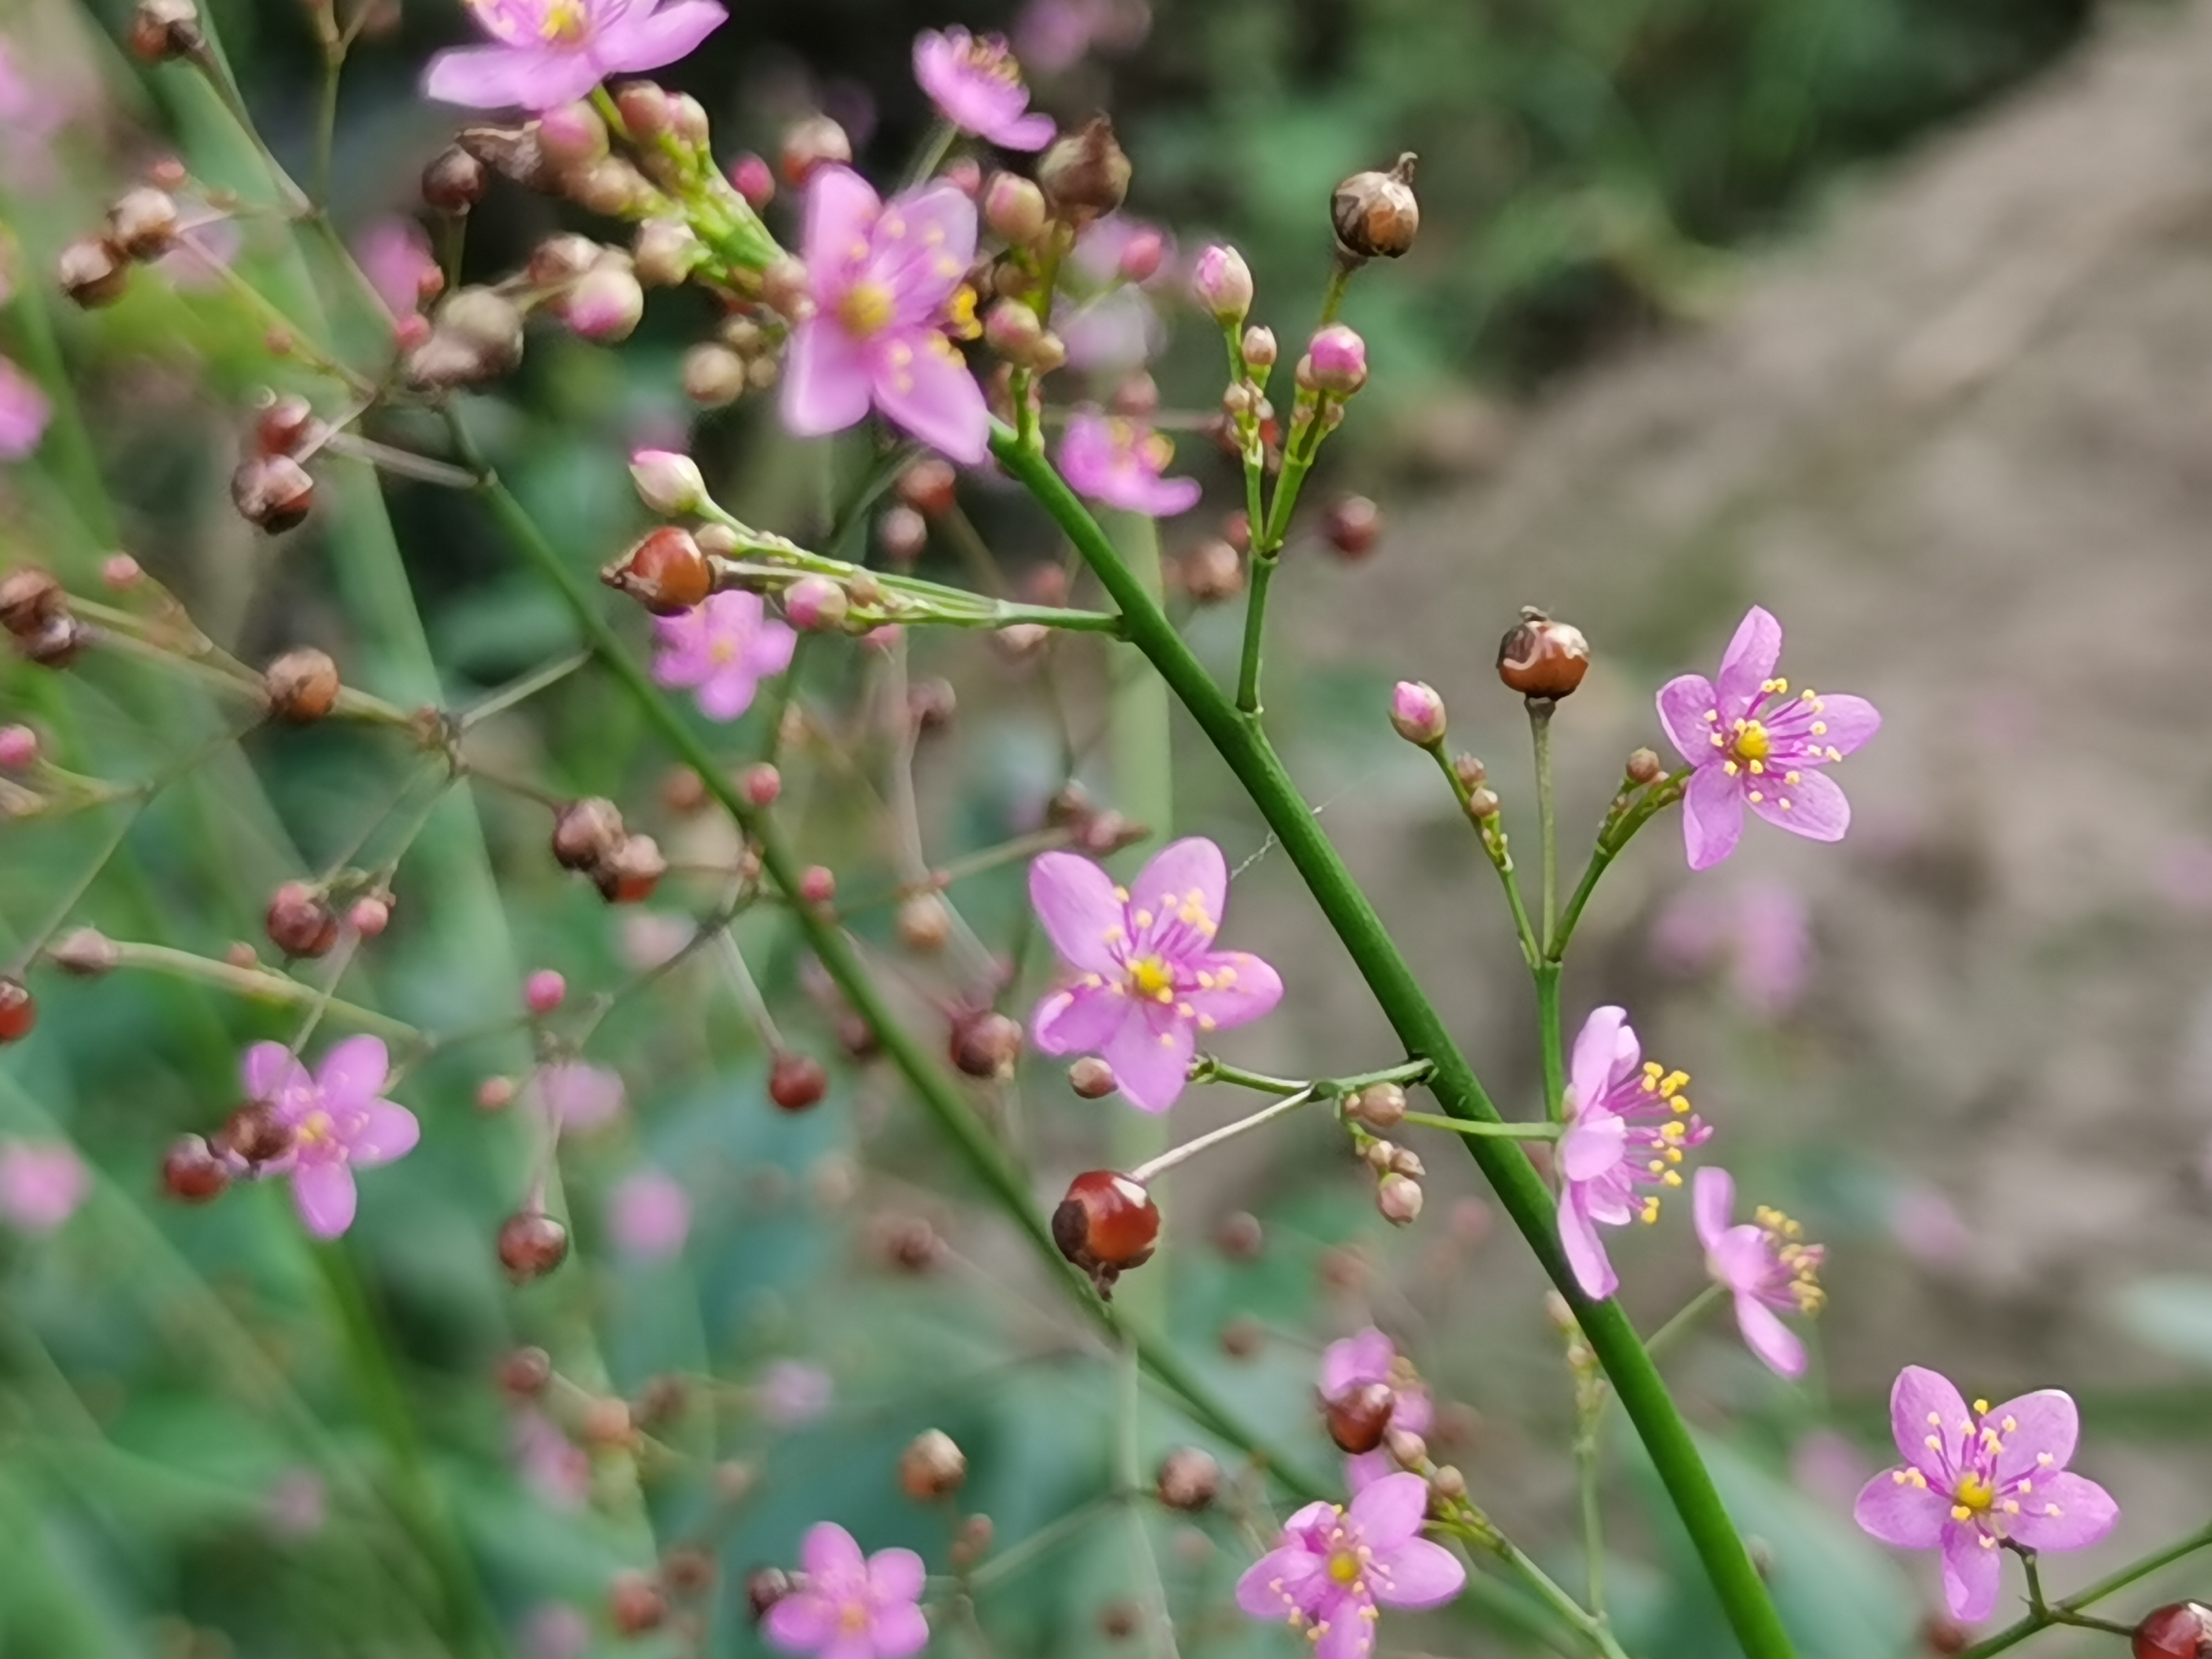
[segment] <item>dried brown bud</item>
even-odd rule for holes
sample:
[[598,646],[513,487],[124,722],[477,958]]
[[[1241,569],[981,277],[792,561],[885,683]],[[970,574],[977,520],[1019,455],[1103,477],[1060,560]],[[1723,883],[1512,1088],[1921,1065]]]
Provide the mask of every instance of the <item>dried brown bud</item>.
[[520,1285],[537,1279],[557,1268],[567,1257],[569,1246],[568,1231],[563,1224],[538,1210],[515,1212],[501,1225],[495,1243],[499,1259],[511,1280]]
[[1372,1450],[1382,1444],[1395,1410],[1397,1397],[1387,1383],[1372,1382],[1356,1386],[1323,1402],[1326,1425],[1332,1440],[1344,1451],[1355,1456]]
[[1577,628],[1553,620],[1534,607],[1523,607],[1521,621],[1502,638],[1498,656],[1498,674],[1505,686],[1530,698],[1555,701],[1571,694],[1580,684],[1589,667],[1590,653],[1587,640]]
[[179,227],[179,211],[174,199],[164,190],[143,185],[125,192],[111,205],[107,216],[107,240],[110,246],[130,259],[144,262],[157,258],[173,246]]
[[622,837],[592,872],[602,896],[608,903],[626,904],[643,902],[650,898],[667,869],[667,862],[653,837],[629,833]]
[[1402,154],[1390,172],[1368,171],[1353,175],[1339,184],[1332,199],[1332,219],[1340,249],[1356,259],[1400,257],[1413,246],[1419,229],[1420,211],[1412,185],[1417,158],[1412,152]]
[[550,1358],[544,1348],[526,1346],[511,1352],[501,1358],[497,1371],[499,1384],[507,1394],[517,1399],[532,1399],[543,1393],[551,1380],[553,1370]]
[[609,799],[595,797],[580,799],[557,810],[550,847],[556,860],[568,870],[588,871],[600,864],[624,838],[623,821],[618,808]]
[[769,1097],[780,1109],[793,1113],[807,1110],[821,1102],[828,1091],[829,1078],[825,1066],[813,1057],[787,1050],[776,1055],[771,1065],[768,1086]]
[[766,1617],[769,1611],[791,1592],[793,1586],[789,1575],[779,1568],[769,1567],[755,1571],[746,1578],[746,1595],[756,1623]]
[[1117,1085],[1109,1064],[1097,1056],[1085,1056],[1071,1064],[1067,1075],[1071,1088],[1079,1097],[1085,1099],[1097,1099],[1113,1092]]
[[1382,531],[1382,517],[1380,508],[1371,499],[1359,495],[1346,495],[1331,504],[1324,517],[1324,534],[1330,546],[1348,562],[1364,560],[1376,548]]
[[465,215],[482,200],[489,185],[486,163],[458,143],[446,148],[425,167],[421,176],[421,191],[424,203],[435,211],[452,216]]
[[1403,1121],[1407,1109],[1407,1097],[1403,1088],[1395,1083],[1385,1082],[1371,1085],[1358,1092],[1346,1104],[1346,1115],[1376,1130],[1389,1130]]
[[1194,1514],[1208,1507],[1218,1495],[1221,1473],[1216,1459],[1200,1449],[1180,1446],[1166,1453],[1158,1473],[1157,1489],[1160,1501],[1168,1509]]
[[947,1050],[955,1066],[965,1075],[1001,1081],[1012,1076],[1022,1049],[1022,1030],[1019,1024],[1003,1013],[990,1009],[957,1017],[952,1025]]
[[477,125],[460,129],[453,141],[463,150],[503,177],[542,193],[558,194],[562,174],[543,149],[536,121],[511,127]]
[[1179,564],[1183,589],[1194,602],[1202,605],[1220,603],[1236,597],[1244,587],[1244,574],[1241,556],[1226,542],[1217,538],[1204,540],[1185,552]]
[[338,916],[322,894],[302,882],[287,882],[276,890],[266,913],[265,927],[270,940],[288,957],[309,958],[323,957],[337,944],[339,930]]
[[302,647],[284,653],[269,665],[264,674],[263,696],[270,712],[277,718],[295,724],[311,723],[325,718],[336,705],[341,687],[337,668],[331,657],[320,650]]
[[609,1586],[609,1617],[616,1631],[623,1636],[636,1636],[653,1631],[665,1622],[668,1611],[665,1594],[649,1575],[637,1571],[626,1571],[617,1575]]
[[904,504],[930,519],[943,516],[957,505],[957,474],[951,464],[933,457],[921,459],[908,466],[899,477],[896,492]]
[[162,1189],[167,1196],[183,1203],[199,1204],[211,1201],[226,1191],[231,1179],[228,1169],[199,1135],[185,1135],[172,1144],[163,1158],[161,1173]]
[[48,573],[33,567],[21,567],[0,578],[0,623],[9,633],[21,637],[35,635],[52,621],[67,615],[67,594],[59,583]]
[[2212,1609],[2201,1603],[2191,1601],[2170,1604],[2159,1607],[2145,1616],[2134,1631],[2132,1638],[2132,1659],[2212,1659]]
[[849,165],[853,158],[851,142],[842,125],[826,115],[816,113],[794,123],[784,133],[779,156],[779,169],[786,185],[795,190],[803,188],[816,170],[825,165]]
[[48,950],[48,958],[64,972],[78,977],[97,977],[112,970],[120,963],[120,951],[114,942],[94,928],[85,927],[72,931]]
[[232,475],[231,495],[237,511],[249,522],[270,535],[283,533],[301,524],[313,507],[314,482],[306,470],[288,454],[255,456],[243,462]]
[[967,1461],[963,1452],[948,1435],[933,1428],[917,1436],[903,1450],[897,1465],[900,1485],[908,1496],[917,1502],[927,1502],[948,1497],[959,1490],[966,1480]]
[[294,1128],[279,1115],[274,1104],[266,1101],[250,1101],[234,1109],[210,1143],[215,1152],[229,1154],[255,1167],[278,1160],[292,1151],[297,1139]]
[[695,537],[680,526],[664,525],[647,533],[618,561],[602,570],[602,581],[631,597],[653,615],[667,617],[683,615],[703,603],[714,590],[714,570]]
[[1045,153],[1037,170],[1037,180],[1055,217],[1078,226],[1118,210],[1127,195],[1132,173],[1131,163],[1117,141],[1110,119],[1100,113],[1073,133],[1060,138]]
[[194,0],[141,0],[134,13],[127,40],[132,53],[149,64],[173,60],[198,53],[204,42]]
[[109,305],[121,297],[128,283],[129,264],[100,237],[84,237],[67,244],[56,259],[56,281],[65,297],[82,308],[92,309]]
[[1648,786],[1657,781],[1665,775],[1665,768],[1656,752],[1649,748],[1638,748],[1629,755],[1624,774],[1630,783],[1638,786]]
[[874,1243],[887,1265],[912,1274],[931,1271],[942,1261],[946,1246],[927,1218],[913,1215],[896,1215],[886,1218],[874,1231]]

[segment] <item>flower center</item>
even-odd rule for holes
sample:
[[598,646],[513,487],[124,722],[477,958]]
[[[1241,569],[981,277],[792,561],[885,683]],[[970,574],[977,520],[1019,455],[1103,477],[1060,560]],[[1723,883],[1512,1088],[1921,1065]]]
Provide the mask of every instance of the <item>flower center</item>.
[[1818,1282],[1819,1271],[1825,1260],[1824,1246],[1804,1243],[1802,1225],[1781,1212],[1762,1205],[1754,1212],[1754,1221],[1767,1236],[1774,1260],[1788,1280],[1783,1291],[1805,1314],[1817,1313],[1825,1304],[1825,1292]]
[[1175,984],[1175,973],[1158,956],[1148,956],[1128,965],[1129,981],[1138,994],[1160,1001],[1171,1000]]
[[295,1139],[301,1145],[310,1146],[322,1143],[331,1139],[332,1121],[327,1112],[318,1109],[309,1113],[295,1131]]
[[1953,1495],[1956,1504],[1975,1513],[1987,1512],[1993,1507],[1996,1495],[1992,1483],[1978,1474],[1969,1473],[1960,1476],[1955,1485]]
[[574,45],[582,40],[588,33],[589,22],[588,9],[585,0],[548,0],[539,27],[540,36],[549,44]]
[[1327,1570],[1329,1577],[1337,1584],[1349,1586],[1356,1583],[1361,1576],[1363,1565],[1358,1554],[1347,1549],[1340,1549],[1331,1553]]
[[1019,69],[1001,37],[988,35],[971,39],[962,55],[963,67],[975,73],[993,77],[1011,84],[1019,83]]
[[895,311],[895,296],[890,288],[881,282],[866,281],[854,283],[836,302],[836,312],[839,321],[849,334],[864,339],[884,331],[892,321]]
[[1772,751],[1772,738],[1762,723],[1755,720],[1740,722],[1732,744],[1733,751],[1738,758],[1747,763],[1765,761]]

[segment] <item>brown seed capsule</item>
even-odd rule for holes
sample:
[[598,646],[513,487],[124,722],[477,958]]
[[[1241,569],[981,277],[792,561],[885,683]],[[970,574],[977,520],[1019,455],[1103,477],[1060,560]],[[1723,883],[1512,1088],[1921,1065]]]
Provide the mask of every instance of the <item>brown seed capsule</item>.
[[1194,1447],[1178,1447],[1169,1451],[1161,1462],[1157,1479],[1157,1490],[1161,1503],[1169,1509],[1188,1513],[1199,1512],[1211,1504],[1218,1492],[1221,1473],[1217,1461],[1206,1452]]
[[634,1570],[618,1573],[609,1586],[609,1617],[616,1631],[623,1636],[636,1636],[655,1630],[665,1621],[668,1609],[665,1594],[649,1575]]
[[714,571],[696,539],[687,530],[665,524],[647,533],[618,561],[603,568],[602,581],[629,595],[657,617],[684,615],[705,601],[714,590]]
[[321,720],[335,707],[341,687],[337,665],[328,654],[319,650],[302,647],[284,653],[270,664],[264,674],[263,697],[272,716],[297,725]]
[[134,13],[127,40],[132,53],[148,63],[170,61],[199,52],[204,44],[198,9],[192,0],[141,0]]
[[648,836],[629,834],[622,838],[593,871],[593,878],[604,899],[610,903],[622,904],[641,903],[651,897],[666,871],[667,863],[655,840]]
[[1589,665],[1589,645],[1582,632],[1570,624],[1553,621],[1540,610],[1524,606],[1521,621],[1501,639],[1497,664],[1499,678],[1507,687],[1530,698],[1555,701],[1571,694],[1581,684]]
[[1351,1389],[1323,1403],[1326,1426],[1332,1439],[1344,1452],[1357,1455],[1373,1450],[1382,1443],[1395,1410],[1395,1395],[1386,1382],[1370,1382]]
[[903,1450],[898,1462],[898,1478],[902,1491],[915,1502],[928,1502],[948,1497],[959,1490],[966,1480],[967,1461],[963,1452],[948,1435],[933,1428],[917,1436]]
[[913,1215],[888,1216],[873,1231],[873,1243],[887,1265],[910,1273],[923,1273],[933,1269],[942,1261],[946,1246],[927,1218]]
[[788,1595],[793,1587],[789,1575],[779,1568],[768,1567],[755,1571],[746,1578],[746,1594],[754,1620],[757,1622],[765,1618],[769,1611]]
[[1134,1635],[1141,1622],[1141,1612],[1135,1604],[1125,1600],[1118,1600],[1109,1603],[1101,1609],[1098,1617],[1100,1632],[1111,1641],[1124,1641]]
[[795,190],[803,188],[815,171],[824,165],[848,165],[854,157],[850,140],[843,126],[826,115],[814,114],[793,124],[784,133],[779,156],[779,169],[786,185]]
[[620,810],[610,800],[597,797],[580,799],[557,810],[550,846],[556,860],[567,869],[583,871],[595,867],[620,843],[625,833]]
[[58,581],[45,571],[28,566],[9,571],[0,581],[0,626],[18,637],[33,636],[55,619],[67,615],[67,595]]
[[2132,1632],[2133,1659],[2212,1659],[2212,1608],[2191,1601],[2162,1606],[2145,1616]]
[[1022,1049],[1022,1030],[1018,1023],[1001,1012],[988,1010],[963,1015],[953,1020],[948,1047],[949,1056],[957,1069],[968,1076],[1001,1081],[1012,1076]]
[[21,981],[14,978],[0,978],[0,1044],[14,1043],[25,1038],[35,1026],[38,1012],[35,997]]
[[1057,1245],[1070,1261],[1091,1275],[1102,1297],[1110,1297],[1112,1285],[1120,1273],[1142,1265],[1154,1254],[1161,1223],[1160,1212],[1144,1187],[1112,1170],[1093,1170],[1077,1176],[1052,1218],[1052,1233]]
[[107,243],[128,258],[143,262],[159,258],[174,244],[179,222],[176,202],[166,191],[145,185],[127,191],[112,204],[107,214]]
[[1383,524],[1380,507],[1370,499],[1359,495],[1346,495],[1333,502],[1324,517],[1324,534],[1331,547],[1347,562],[1358,562],[1366,558],[1376,547]]
[[48,957],[60,969],[74,976],[90,978],[106,975],[120,963],[120,951],[114,942],[94,928],[88,927],[75,929],[47,951]]
[[218,1154],[228,1154],[256,1167],[279,1160],[294,1149],[297,1138],[294,1127],[279,1115],[274,1104],[265,1101],[248,1101],[233,1110],[210,1144]]
[[550,1358],[544,1348],[532,1346],[514,1349],[501,1359],[497,1372],[499,1384],[504,1392],[516,1399],[531,1399],[544,1392],[553,1375]]
[[1095,1056],[1086,1056],[1075,1061],[1069,1068],[1068,1079],[1071,1088],[1079,1097],[1085,1099],[1097,1099],[1113,1092],[1117,1085],[1110,1066],[1104,1060]]
[[452,216],[465,215],[482,200],[489,185],[487,164],[457,143],[444,149],[425,167],[421,176],[421,191],[424,203],[435,211]]
[[287,882],[276,890],[265,915],[265,930],[272,943],[288,957],[307,958],[320,957],[337,944],[340,927],[337,915],[322,895],[302,882]]
[[56,280],[64,296],[81,307],[92,310],[111,304],[121,297],[128,283],[129,265],[101,237],[85,237],[67,244],[57,258],[55,270]]
[[826,1095],[829,1081],[827,1070],[819,1061],[805,1054],[787,1051],[778,1054],[771,1064],[768,1086],[769,1097],[780,1109],[787,1112],[802,1112],[817,1104]]
[[212,1201],[227,1189],[231,1178],[228,1169],[201,1136],[186,1134],[173,1142],[164,1156],[160,1174],[164,1194],[179,1202],[197,1205]]
[[1132,173],[1131,163],[1117,141],[1110,119],[1100,113],[1073,133],[1060,138],[1046,152],[1037,168],[1037,180],[1056,218],[1080,226],[1117,210],[1127,196]]
[[1419,204],[1412,187],[1417,157],[1409,152],[1401,155],[1392,170],[1364,172],[1347,178],[1337,186],[1332,199],[1332,219],[1340,249],[1354,258],[1401,256],[1413,245],[1419,225]]
[[510,1279],[516,1284],[529,1282],[553,1271],[565,1261],[570,1244],[566,1225],[544,1212],[533,1210],[516,1212],[501,1225],[496,1240],[497,1255]]
[[314,483],[307,471],[289,454],[253,457],[240,465],[232,477],[231,493],[234,506],[243,518],[268,534],[279,534],[295,527],[307,518],[313,505]]
[[935,458],[928,458],[914,463],[901,474],[896,489],[901,501],[928,518],[942,517],[957,505],[957,473],[951,464]]
[[319,426],[310,401],[295,393],[273,396],[256,416],[252,432],[253,447],[262,455],[288,455],[295,458],[319,435]]
[[1244,575],[1242,560],[1237,550],[1218,538],[1208,538],[1186,551],[1179,563],[1183,589],[1194,602],[1202,605],[1218,604],[1236,597],[1244,587]]

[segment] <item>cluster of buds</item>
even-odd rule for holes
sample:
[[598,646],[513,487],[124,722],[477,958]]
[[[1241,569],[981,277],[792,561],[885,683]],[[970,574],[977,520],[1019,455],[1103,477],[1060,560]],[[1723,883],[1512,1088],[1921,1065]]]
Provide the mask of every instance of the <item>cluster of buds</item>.
[[550,843],[555,860],[564,867],[588,875],[609,903],[639,903],[649,899],[666,870],[666,860],[653,838],[627,830],[617,806],[605,798],[592,797],[568,803],[557,810]]
[[408,384],[417,392],[436,392],[486,383],[510,373],[521,361],[524,349],[525,307],[497,288],[474,285],[456,290],[436,309],[428,333],[406,352],[402,369]]
[[1076,1176],[1050,1219],[1054,1242],[1069,1261],[1090,1276],[1102,1298],[1110,1298],[1113,1285],[1121,1273],[1147,1262],[1157,1246],[1161,1224],[1160,1212],[1145,1188],[1127,1176],[1111,1170],[1093,1170]]
[[1345,1100],[1341,1114],[1361,1158],[1376,1176],[1376,1203],[1378,1212],[1395,1226],[1408,1226],[1420,1215],[1425,1196],[1420,1182],[1426,1170],[1419,1155],[1374,1133],[1401,1123],[1407,1109],[1404,1088],[1393,1082],[1379,1082],[1362,1089]]
[[328,439],[331,430],[316,417],[312,404],[301,396],[270,394],[245,435],[240,462],[231,478],[232,501],[242,518],[266,533],[277,534],[294,528],[306,519],[313,506],[315,485],[304,464]]
[[749,392],[764,392],[775,386],[781,371],[781,351],[785,328],[781,319],[772,313],[763,315],[738,313],[724,319],[713,338],[690,347],[681,362],[681,380],[687,397],[701,408],[715,409],[732,405]]
[[20,567],[0,578],[0,622],[19,653],[30,662],[50,668],[61,668],[71,662],[89,640],[89,630],[70,611],[67,592],[52,575],[33,567]]
[[126,289],[131,265],[155,261],[175,248],[182,225],[179,204],[167,191],[152,185],[141,185],[124,193],[110,205],[101,230],[67,243],[57,258],[54,276],[64,295],[76,305],[91,310],[118,301]]

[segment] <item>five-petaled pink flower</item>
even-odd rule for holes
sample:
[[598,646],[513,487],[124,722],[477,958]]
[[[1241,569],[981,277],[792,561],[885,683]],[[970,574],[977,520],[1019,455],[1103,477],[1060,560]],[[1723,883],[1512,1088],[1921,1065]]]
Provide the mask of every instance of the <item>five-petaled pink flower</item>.
[[926,29],[916,37],[912,54],[915,79],[946,121],[962,131],[1013,150],[1036,151],[1049,144],[1056,131],[1050,118],[1028,110],[1029,96],[1018,64],[1002,36],[976,36],[957,26],[942,32]]
[[787,1653],[819,1653],[825,1659],[902,1659],[921,1650],[928,1642],[928,1628],[918,1604],[927,1578],[921,1558],[910,1550],[892,1547],[864,1558],[854,1537],[841,1526],[823,1522],[810,1528],[801,1545],[801,1574],[791,1591],[771,1607],[761,1626],[769,1644]]
[[692,690],[700,709],[712,720],[726,721],[736,720],[753,702],[760,679],[782,672],[789,666],[797,635],[786,623],[767,616],[759,595],[725,590],[681,615],[655,619],[657,646],[652,674],[660,684]]
[[1069,486],[1079,494],[1118,508],[1158,518],[1178,515],[1196,505],[1203,491],[1199,481],[1188,477],[1166,478],[1162,476],[1173,454],[1173,446],[1164,435],[1131,421],[1085,410],[1071,416],[1060,448],[1059,466]]
[[1352,1498],[1349,1509],[1323,1502],[1311,1503],[1289,1517],[1279,1544],[1241,1576],[1235,1591],[1239,1607],[1252,1618],[1270,1621],[1285,1618],[1312,1642],[1314,1659],[1363,1659],[1373,1651],[1380,1607],[1419,1610],[1441,1605],[1459,1594],[1465,1583],[1465,1567],[1443,1547],[1419,1536],[1429,1499],[1428,1483],[1419,1475],[1401,1472],[1375,1481]]
[[441,101],[471,107],[545,110],[584,97],[605,77],[658,69],[687,56],[727,16],[724,7],[712,0],[465,0],[471,16],[495,45],[442,51],[432,59],[425,81],[426,95]]
[[[1431,1396],[1408,1365],[1401,1364],[1391,1338],[1372,1326],[1349,1338],[1330,1344],[1323,1352],[1318,1389],[1324,1402],[1335,1402],[1356,1389],[1379,1382],[1389,1387],[1395,1397],[1388,1427],[1425,1435],[1434,1422]],[[1395,1472],[1398,1467],[1385,1447],[1347,1456],[1346,1463],[1346,1485],[1354,1496]]]
[[1272,967],[1249,953],[1212,949],[1227,896],[1228,873],[1221,849],[1210,840],[1197,836],[1174,842],[1156,855],[1128,888],[1118,887],[1100,865],[1073,853],[1047,852],[1032,863],[1029,885],[1033,906],[1059,954],[1081,977],[1042,1000],[1034,1014],[1033,1039],[1048,1054],[1097,1054],[1106,1060],[1124,1097],[1141,1109],[1157,1114],[1170,1108],[1184,1087],[1199,1034],[1248,1023],[1270,1012],[1282,996],[1282,983]]
[[1777,1318],[1777,1311],[1814,1313],[1825,1300],[1817,1276],[1826,1255],[1822,1246],[1802,1243],[1800,1224],[1771,1208],[1759,1206],[1753,1224],[1733,1224],[1734,1180],[1723,1168],[1705,1167],[1697,1171],[1692,1193],[1693,1219],[1711,1278],[1732,1294],[1739,1328],[1747,1345],[1765,1364],[1784,1377],[1798,1378],[1805,1370],[1806,1352],[1802,1340]]
[[896,425],[958,463],[977,465],[987,453],[990,417],[982,393],[946,331],[972,331],[973,295],[963,282],[975,255],[977,231],[975,203],[951,184],[932,184],[886,203],[851,168],[827,165],[816,170],[808,185],[803,243],[815,312],[793,332],[785,367],[781,410],[787,427],[800,435],[819,435],[848,428],[863,419],[872,404]]
[[2100,1485],[2066,1471],[2078,1439],[2079,1419],[2074,1400],[2060,1389],[2039,1389],[1992,1407],[1978,1400],[1971,1411],[1951,1382],[1930,1370],[1910,1365],[1899,1373],[1891,1396],[1891,1427],[1906,1465],[1876,1474],[1859,1493],[1854,1514],[1861,1528],[1881,1541],[1903,1548],[1942,1550],[1946,1598],[1953,1616],[1968,1624],[1989,1618],[1996,1606],[2002,1575],[1999,1545],[2007,1541],[2038,1552],[2077,1550],[2101,1541],[2118,1519],[2118,1504]]
[[243,1079],[249,1100],[267,1104],[294,1135],[293,1147],[269,1168],[291,1175],[295,1206],[307,1229],[319,1238],[333,1238],[346,1231],[356,1216],[356,1194],[353,1169],[388,1164],[412,1150],[420,1136],[420,1125],[411,1111],[380,1097],[390,1073],[387,1047],[378,1038],[364,1036],[346,1039],[328,1051],[313,1078],[283,1044],[268,1041],[251,1046],[243,1056]]
[[1658,713],[1676,747],[1694,769],[1684,801],[1685,843],[1690,867],[1703,871],[1730,855],[1741,838],[1745,805],[1771,823],[1810,839],[1829,842],[1842,839],[1850,823],[1849,803],[1840,788],[1820,769],[1857,750],[1880,729],[1881,715],[1869,702],[1852,695],[1821,695],[1808,687],[1793,693],[1787,679],[1777,677],[1784,631],[1773,615],[1754,605],[1741,622],[1722,660],[1717,684],[1696,674],[1677,677],[1657,694]]
[[73,1148],[64,1141],[41,1145],[11,1139],[0,1143],[0,1221],[26,1234],[40,1237],[55,1232],[75,1212],[90,1189],[91,1179],[86,1166]]
[[1593,1011],[1578,1035],[1572,1052],[1566,1096],[1567,1125],[1558,1151],[1562,1179],[1558,1219],[1564,1249],[1583,1291],[1593,1297],[1610,1297],[1619,1283],[1596,1230],[1598,1225],[1623,1225],[1633,1219],[1656,1220],[1658,1195],[1635,1196],[1638,1186],[1680,1187],[1683,1152],[1708,1139],[1711,1130],[1690,1111],[1686,1075],[1643,1060],[1640,1044],[1622,1009],[1609,1005]]

